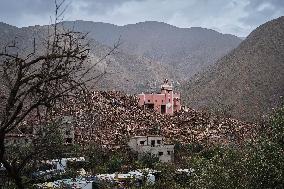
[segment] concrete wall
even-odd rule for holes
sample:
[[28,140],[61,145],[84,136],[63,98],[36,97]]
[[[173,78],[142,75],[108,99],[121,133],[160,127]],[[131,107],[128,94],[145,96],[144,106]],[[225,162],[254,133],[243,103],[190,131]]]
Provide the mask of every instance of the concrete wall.
[[163,137],[159,136],[149,136],[147,137],[148,143],[149,144],[147,145],[152,146],[152,142],[153,140],[155,144],[153,145],[156,146],[163,145]]
[[[128,144],[131,149],[137,152],[141,155],[142,155],[145,153],[150,153],[157,156],[161,162],[169,162],[173,161],[174,149],[174,145],[164,145],[164,141],[162,136],[150,136],[146,137],[142,136],[137,136],[132,138],[131,138]],[[144,141],[143,145],[139,142]],[[154,143],[151,142],[154,141]]]
[[75,136],[75,130],[72,124],[73,120],[73,117],[71,116],[63,116],[61,119],[61,124],[60,128],[65,144],[74,144]]
[[148,145],[147,137],[145,136],[134,136],[136,137],[132,137],[128,143],[128,146],[135,151],[138,151],[138,147],[143,145],[143,144],[139,143],[142,142],[144,142],[144,144],[145,145]]
[[139,146],[138,149],[139,154],[143,155],[145,153],[151,153],[153,155],[157,156],[161,162],[169,162],[173,161],[174,149],[174,145],[160,145],[162,146],[157,146],[153,147],[149,146]]
[[75,130],[73,126],[71,125],[64,124],[62,128],[61,129],[61,133],[62,133],[65,144],[74,144],[75,136]]

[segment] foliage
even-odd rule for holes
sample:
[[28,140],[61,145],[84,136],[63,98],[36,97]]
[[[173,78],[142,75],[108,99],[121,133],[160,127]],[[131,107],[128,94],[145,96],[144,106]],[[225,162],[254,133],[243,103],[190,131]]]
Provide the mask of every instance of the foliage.
[[271,131],[271,140],[278,144],[282,146],[284,146],[284,104],[280,109],[275,112],[275,113],[271,118],[270,124],[270,128],[267,129]]
[[139,168],[154,168],[155,164],[158,163],[159,159],[158,157],[149,153],[144,153],[144,154],[140,156],[137,163]]
[[107,150],[104,150],[99,146],[95,144],[92,145],[87,148],[85,155],[87,157],[89,164],[89,168],[92,174],[106,173],[107,171],[107,169],[105,165],[108,159]]
[[[93,147],[89,154],[90,160],[97,171],[99,167],[103,167],[106,172],[110,173],[122,171],[121,166],[129,165],[135,168],[143,168],[147,167],[158,171],[155,173],[156,179],[154,185],[144,182],[141,188],[148,189],[170,188],[174,189],[189,188],[220,188],[227,189],[238,188],[242,189],[267,188],[284,188],[284,170],[283,145],[284,111],[282,107],[271,119],[270,124],[266,127],[266,132],[255,141],[248,143],[242,147],[230,146],[217,146],[208,148],[195,143],[186,145],[177,144],[175,148],[176,155],[184,156],[187,158],[180,158],[184,161],[182,165],[191,170],[188,174],[177,172],[178,164],[161,163],[152,155],[146,154],[138,159],[129,160],[130,155],[123,152],[110,152],[97,147]],[[129,183],[131,188],[135,188],[135,183]],[[105,187],[113,188],[110,186],[106,185]]]
[[89,146],[88,145],[87,149],[84,154],[88,161],[88,170],[93,174],[111,173],[120,172],[127,172],[134,169],[139,168],[141,164],[137,162],[137,154],[127,149],[122,149],[115,151],[109,150],[111,149],[104,148],[99,145],[95,144],[93,144]]
[[37,136],[39,136],[37,139],[33,140],[33,147],[37,149],[39,149],[45,153],[41,154],[40,155],[39,160],[58,159],[62,157],[64,155],[65,149],[64,141],[63,136],[60,129],[61,124],[57,122],[53,122],[51,123],[43,126],[42,129],[42,133]]
[[[22,132],[21,128],[27,130],[36,122],[40,124],[42,120],[48,120],[49,110],[68,97],[75,96],[83,90],[87,90],[86,87],[88,82],[100,78],[103,73],[99,73],[94,75],[90,75],[96,68],[96,63],[90,64],[89,57],[89,45],[85,35],[71,30],[66,30],[61,23],[65,9],[63,6],[64,0],[60,1],[55,1],[55,20],[53,25],[47,27],[43,36],[35,36],[33,40],[33,49],[28,52],[18,47],[17,39],[6,46],[0,53],[0,76],[1,80],[0,103],[0,161],[6,169],[9,178],[13,179],[18,188],[24,188],[22,177],[25,167],[28,163],[41,156],[42,159],[49,158],[45,153],[48,148],[57,153],[60,149],[56,145],[61,143],[59,138],[53,137],[56,133],[50,133],[51,138],[43,137],[42,139],[38,138],[32,142],[39,142],[29,148],[19,146],[19,159],[7,154],[5,142],[7,135],[16,131]],[[52,152],[47,154],[53,156]]]
[[203,156],[198,155],[191,159],[189,166],[195,170],[192,176],[191,181],[189,186],[192,188],[284,188],[284,171],[283,144],[284,112],[282,107],[273,117],[266,133],[254,143],[247,144],[245,147],[236,149],[232,147],[216,148],[215,155],[208,159]]
[[110,157],[108,162],[107,163],[107,172],[112,173],[119,172],[117,171],[121,170],[122,165],[124,164],[124,160],[122,156],[118,155],[114,155]]
[[155,169],[160,171],[157,178],[158,179],[154,185],[146,185],[142,188],[205,188],[209,189],[218,188],[229,189],[236,188],[241,189],[270,188],[284,188],[284,147],[283,143],[284,127],[284,106],[277,111],[275,113],[265,131],[256,141],[248,143],[244,147],[223,146],[219,146],[208,148],[202,148],[195,149],[199,146],[195,144],[183,145],[178,145],[175,150],[181,155],[188,156],[187,161],[187,167],[193,170],[189,175],[178,175],[175,171],[177,167],[171,164],[156,164]]

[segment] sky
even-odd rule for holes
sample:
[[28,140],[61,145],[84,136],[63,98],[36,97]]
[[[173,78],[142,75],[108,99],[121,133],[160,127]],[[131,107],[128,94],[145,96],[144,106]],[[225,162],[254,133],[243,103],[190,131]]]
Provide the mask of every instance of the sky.
[[[175,26],[184,28],[195,27],[200,27],[212,29],[222,33],[232,34],[241,37],[247,36],[253,29],[266,22],[284,15],[284,0],[65,0],[66,11],[64,14],[64,20],[84,20],[98,22],[104,22],[119,25],[133,24],[138,22],[149,21],[155,21],[164,22]],[[54,0],[0,0],[0,21],[12,25],[19,27],[50,24],[54,15],[55,5]],[[56,0],[59,2],[62,0]]]

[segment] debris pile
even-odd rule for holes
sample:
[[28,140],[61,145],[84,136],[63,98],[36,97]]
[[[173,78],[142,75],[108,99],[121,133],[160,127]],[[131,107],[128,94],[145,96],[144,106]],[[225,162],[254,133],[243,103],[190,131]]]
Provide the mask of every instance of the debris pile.
[[203,112],[191,109],[181,111],[173,116],[163,115],[150,110],[144,110],[138,106],[138,102],[136,97],[131,95],[127,95],[121,92],[113,91],[108,92],[94,92],[90,95],[84,96],[85,98],[69,100],[68,105],[64,105],[58,109],[53,110],[57,116],[71,116],[75,119],[72,123],[75,129],[75,139],[79,144],[84,145],[93,142],[110,147],[126,145],[130,137],[137,135],[163,135],[168,140],[165,142],[179,142],[185,144],[196,142],[206,145],[223,144],[233,144],[240,145],[243,141],[253,139],[256,134],[256,124],[251,124],[239,121],[235,119],[226,118]]

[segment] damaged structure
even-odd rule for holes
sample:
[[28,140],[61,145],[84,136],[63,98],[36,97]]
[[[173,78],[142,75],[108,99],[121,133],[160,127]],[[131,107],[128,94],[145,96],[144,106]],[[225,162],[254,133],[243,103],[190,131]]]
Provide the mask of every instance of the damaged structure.
[[26,146],[32,143],[32,139],[33,140],[35,136],[32,134],[24,134],[20,133],[22,134],[14,133],[10,133],[6,134],[5,140],[4,142],[5,146],[18,146],[18,145],[22,146]]
[[138,156],[141,156],[146,153],[157,156],[161,162],[172,162],[174,158],[174,145],[172,144],[164,144],[164,137],[160,136],[135,136],[129,139],[131,140],[128,142],[128,146],[134,151],[138,152]]
[[63,116],[61,119],[60,131],[62,136],[63,136],[64,143],[67,145],[72,144],[74,144],[75,140],[75,129],[73,125],[73,123],[74,121],[72,116]]
[[145,108],[152,109],[162,114],[166,114],[173,115],[175,111],[176,112],[179,112],[181,109],[180,94],[176,92],[173,92],[173,87],[171,83],[169,83],[167,78],[161,86],[161,90],[160,93],[144,94],[145,93],[139,94],[138,95],[139,101],[139,105]]

